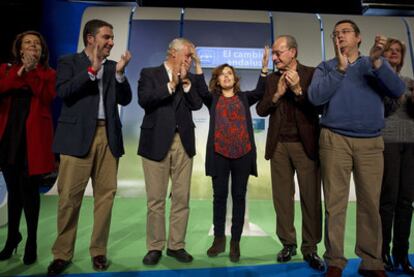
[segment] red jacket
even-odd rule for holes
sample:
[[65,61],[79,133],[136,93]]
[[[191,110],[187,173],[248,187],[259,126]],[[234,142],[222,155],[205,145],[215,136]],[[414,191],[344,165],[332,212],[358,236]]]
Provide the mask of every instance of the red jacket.
[[0,64],[0,140],[2,137],[6,128],[11,102],[11,97],[1,95],[11,90],[26,87],[30,87],[33,94],[31,98],[30,111],[26,123],[26,137],[29,175],[34,175],[52,172],[55,166],[54,155],[52,152],[53,128],[51,109],[51,103],[56,94],[55,88],[56,78],[56,73],[52,68],[47,69],[40,65],[34,70],[28,72],[19,77],[17,73],[21,65],[16,65]]

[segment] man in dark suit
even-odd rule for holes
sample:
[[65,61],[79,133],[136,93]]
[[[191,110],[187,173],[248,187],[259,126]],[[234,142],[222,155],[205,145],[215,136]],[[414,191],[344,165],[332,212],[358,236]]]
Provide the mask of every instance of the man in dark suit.
[[111,24],[95,19],[86,23],[83,32],[83,37],[85,48],[83,52],[62,57],[59,61],[57,69],[57,93],[63,100],[62,111],[59,119],[53,146],[54,153],[60,153],[60,161],[58,183],[59,199],[57,219],[58,223],[57,237],[52,249],[54,259],[48,268],[48,275],[57,275],[64,271],[73,257],[79,213],[83,195],[90,177],[94,193],[94,222],[92,236],[89,249],[94,270],[106,270],[109,264],[106,257],[107,251],[107,246],[113,202],[117,187],[117,179],[118,159],[124,152],[118,105],[126,105],[131,101],[132,95],[130,86],[124,74],[124,70],[131,58],[131,54],[127,51],[123,54],[118,62],[107,59],[114,44],[113,28]]
[[272,60],[279,71],[269,75],[264,96],[257,106],[257,113],[261,116],[270,116],[266,147],[265,159],[270,159],[273,199],[275,209],[277,216],[277,228],[276,232],[284,248],[277,255],[277,262],[285,262],[290,260],[296,253],[297,242],[294,224],[294,200],[295,188],[294,175],[296,171],[299,186],[302,216],[302,243],[301,250],[304,258],[312,268],[322,271],[324,270],[324,264],[317,254],[317,245],[321,240],[322,232],[321,209],[321,186],[318,162],[318,151],[317,147],[319,130],[318,123],[318,111],[307,99],[307,89],[311,81],[314,69],[300,64],[297,60],[297,43],[294,37],[287,35],[282,35],[277,38],[272,47]]
[[146,111],[142,122],[138,153],[142,157],[142,161],[145,178],[147,197],[147,247],[148,251],[143,260],[144,265],[156,265],[160,259],[166,242],[165,219],[165,205],[168,187],[168,182],[171,177],[171,194],[170,227],[167,248],[167,255],[171,256],[182,262],[190,262],[194,259],[185,249],[185,237],[189,213],[189,199],[193,157],[195,153],[195,145],[194,124],[192,118],[192,110],[197,110],[201,108],[202,102],[195,90],[195,86],[192,75],[188,73],[195,52],[195,46],[189,40],[182,38],[176,38],[169,45],[166,61],[162,65],[152,68],[144,68],[141,72],[138,88],[138,104]]

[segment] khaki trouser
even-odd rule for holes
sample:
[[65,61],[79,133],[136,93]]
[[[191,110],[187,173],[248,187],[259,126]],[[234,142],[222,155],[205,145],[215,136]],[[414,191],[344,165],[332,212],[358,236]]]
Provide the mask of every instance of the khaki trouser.
[[118,160],[112,155],[107,142],[106,127],[103,125],[97,127],[95,135],[90,151],[86,157],[81,158],[65,155],[60,155],[60,161],[58,183],[59,200],[57,222],[58,235],[52,249],[53,254],[55,259],[71,260],[73,256],[74,250],[80,209],[85,189],[90,177],[92,182],[94,201],[94,219],[92,235],[89,250],[92,257],[99,255],[106,255],[110,226],[112,206],[117,187],[117,174]]
[[277,218],[276,234],[283,245],[297,245],[296,232],[294,225],[294,201],[295,189],[294,174],[296,170],[298,182],[300,197],[302,217],[302,241],[301,250],[304,255],[317,252],[317,244],[321,241],[322,233],[321,185],[318,163],[308,158],[301,143],[297,142],[288,143],[278,142],[275,152],[270,162],[271,166],[271,171],[273,200]]
[[355,252],[362,260],[359,268],[369,270],[384,270],[383,263],[381,257],[382,236],[381,229],[381,222],[379,212],[379,203],[383,170],[383,156],[384,144],[381,136],[373,138],[357,138],[342,136],[325,128],[321,130],[320,143],[320,149],[321,169],[325,201],[325,229],[325,244],[326,250],[324,257],[328,265],[342,268],[346,266],[347,260],[344,256],[344,234],[346,218],[346,211],[348,202],[351,172],[354,178],[357,204],[356,229],[356,241]]
[[166,239],[165,212],[165,206],[168,188],[169,179],[171,176],[171,204],[169,224],[169,229],[168,248],[174,250],[185,248],[185,237],[187,228],[189,213],[189,208],[190,188],[193,160],[188,156],[183,147],[178,133],[176,133],[169,151],[165,158],[159,162],[143,158],[142,161],[145,179],[147,198],[147,247],[148,251],[155,250],[164,250]]

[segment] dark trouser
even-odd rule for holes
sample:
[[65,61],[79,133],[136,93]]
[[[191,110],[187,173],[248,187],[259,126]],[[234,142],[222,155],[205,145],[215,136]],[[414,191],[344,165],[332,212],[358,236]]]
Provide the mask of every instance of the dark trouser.
[[294,225],[294,217],[295,213],[294,206],[295,187],[294,176],[296,171],[298,181],[302,218],[302,241],[301,250],[304,256],[317,251],[317,244],[321,241],[322,235],[322,218],[321,195],[321,184],[318,163],[308,158],[301,143],[299,142],[279,142],[273,155],[270,161],[271,169],[272,190],[274,207],[277,217],[276,234],[284,246],[292,245],[297,246],[296,231]]
[[4,166],[2,169],[8,192],[8,230],[7,241],[14,242],[18,235],[21,216],[24,209],[27,226],[27,242],[35,244],[37,239],[37,231],[40,206],[40,200],[39,187],[41,180],[39,176],[28,176],[26,170],[22,170],[21,167],[15,166]]
[[410,230],[413,211],[414,191],[414,143],[386,143],[384,153],[384,171],[380,203],[380,213],[382,222],[383,240],[382,249],[384,253],[389,253],[392,234],[392,227],[394,226],[392,242],[393,241],[392,255],[400,257],[408,254],[409,244]]
[[214,234],[216,236],[225,236],[226,205],[229,185],[228,184],[230,172],[231,174],[231,193],[233,202],[232,213],[232,224],[231,231],[232,239],[236,241],[240,241],[244,223],[246,199],[247,184],[251,169],[252,155],[251,152],[237,159],[229,159],[219,154],[215,153],[216,175],[212,178],[213,186],[213,212]]

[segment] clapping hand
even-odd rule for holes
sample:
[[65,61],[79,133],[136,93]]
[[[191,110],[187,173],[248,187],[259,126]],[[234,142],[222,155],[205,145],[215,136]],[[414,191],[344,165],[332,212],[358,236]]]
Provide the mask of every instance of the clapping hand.
[[104,59],[100,54],[99,56],[100,50],[98,45],[97,43],[93,49],[91,57],[89,57],[89,58],[91,62],[92,67],[96,73],[97,72],[101,69],[102,66],[102,63]]
[[130,53],[127,49],[123,55],[122,53],[120,60],[117,62],[116,67],[116,72],[120,74],[124,74],[125,68],[128,64],[132,57],[131,53]]
[[285,76],[286,82],[290,89],[297,95],[301,95],[302,91],[300,84],[300,78],[297,71],[292,69],[288,69],[288,70],[284,72],[286,73]]
[[334,36],[333,39],[334,48],[336,57],[338,62],[337,69],[343,72],[345,72],[348,66],[348,58],[346,54],[342,53],[342,52],[339,45],[339,40],[337,36]]
[[286,93],[288,85],[287,86],[286,76],[286,72],[284,72],[280,77],[278,82],[276,91],[274,95],[273,94],[272,102],[275,103]]
[[378,35],[375,37],[375,41],[373,46],[370,51],[370,57],[374,68],[377,69],[381,66],[382,62],[380,58],[383,54],[387,41],[387,37],[381,35]]
[[188,73],[188,69],[187,71],[188,65],[184,63],[182,63],[180,69],[180,74],[179,76],[184,88],[191,84],[190,80],[187,75]]
[[39,57],[34,53],[29,51],[25,51],[22,55],[21,59],[23,66],[20,68],[18,72],[17,71],[18,76],[22,76],[23,72],[23,71],[28,72],[36,68],[39,61]]

